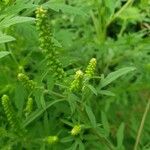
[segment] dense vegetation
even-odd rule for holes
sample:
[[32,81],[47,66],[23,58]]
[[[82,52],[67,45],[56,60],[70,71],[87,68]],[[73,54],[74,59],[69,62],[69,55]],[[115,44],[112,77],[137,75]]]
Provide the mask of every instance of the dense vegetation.
[[150,101],[150,0],[38,0],[1,0],[0,3],[0,150],[150,150],[150,117],[149,113]]

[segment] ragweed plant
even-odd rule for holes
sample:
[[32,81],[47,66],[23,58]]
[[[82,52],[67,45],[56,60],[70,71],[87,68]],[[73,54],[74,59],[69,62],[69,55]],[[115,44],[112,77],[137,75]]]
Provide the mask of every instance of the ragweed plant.
[[[8,149],[15,150],[36,150],[40,149],[45,150],[87,150],[91,149],[96,150],[122,150],[129,149],[149,150],[149,124],[148,112],[150,103],[145,101],[149,96],[150,87],[149,82],[150,73],[149,40],[149,2],[145,0],[139,0],[135,1],[131,0],[96,0],[90,1],[82,0],[77,2],[76,0],[45,0],[27,0],[23,1],[19,0],[2,0],[0,3],[0,97],[2,97],[0,105],[0,149],[4,150]],[[146,108],[144,113],[144,107],[147,104]],[[142,113],[145,115],[141,119]],[[89,63],[85,64],[89,59]],[[76,72],[74,76],[74,69]],[[141,126],[139,120],[141,120]]]
[[62,67],[62,65],[58,57],[58,49],[55,45],[53,41],[52,30],[51,26],[49,22],[48,15],[48,11],[41,6],[42,7],[37,8],[36,13],[36,24],[37,30],[39,33],[39,37],[40,47],[45,54],[47,62],[48,70],[49,68],[50,73],[52,73],[54,77],[60,80],[61,78],[62,80],[65,75],[65,73]]

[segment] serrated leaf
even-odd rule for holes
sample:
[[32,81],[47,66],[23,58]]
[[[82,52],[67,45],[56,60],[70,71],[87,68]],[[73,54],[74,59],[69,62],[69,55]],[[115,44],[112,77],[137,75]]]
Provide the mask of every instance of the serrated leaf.
[[5,18],[0,22],[0,29],[6,28],[12,26],[10,25],[15,25],[16,24],[25,22],[34,21],[35,19],[31,17],[26,17],[16,16],[14,17],[10,16]]
[[8,55],[9,54],[11,53],[6,51],[1,51],[0,54],[0,58],[2,58]]
[[101,88],[105,87],[106,86],[118,78],[130,72],[135,70],[137,68],[133,67],[124,67],[126,68],[122,68],[116,71],[110,73],[110,75],[109,73],[107,77],[102,80],[101,81]]
[[95,128],[96,126],[96,119],[94,114],[92,110],[89,106],[85,105],[85,109],[87,114],[92,126]]
[[2,43],[11,42],[9,41],[14,41],[16,39],[11,36],[7,35],[5,35],[1,34],[0,37],[0,45]]
[[138,21],[139,20],[140,21],[143,17],[143,15],[141,14],[139,9],[135,7],[130,7],[128,8],[124,11],[121,13],[119,17],[124,20]]
[[124,123],[121,123],[121,124],[118,129],[117,132],[117,136],[116,134],[117,138],[117,148],[121,147],[123,143],[124,135],[124,130],[125,126]]
[[45,6],[49,8],[54,10],[55,11],[59,12],[60,10],[64,13],[75,15],[86,16],[86,13],[79,8],[64,4],[65,3],[56,3],[52,2],[48,2],[42,5]]

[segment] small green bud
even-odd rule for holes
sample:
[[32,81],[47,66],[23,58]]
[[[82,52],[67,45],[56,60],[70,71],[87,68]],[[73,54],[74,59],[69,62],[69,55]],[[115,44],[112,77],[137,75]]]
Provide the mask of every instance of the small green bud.
[[45,138],[44,141],[45,142],[49,144],[56,144],[54,143],[58,142],[59,138],[58,140],[58,136],[49,136]]
[[95,58],[92,58],[89,63],[89,64],[86,69],[85,74],[85,76],[90,78],[91,77],[94,75],[94,70],[95,72],[97,62]]
[[19,81],[21,81],[25,87],[30,89],[34,89],[36,84],[33,80],[30,80],[28,76],[22,73],[19,73],[17,77]]
[[80,91],[81,87],[82,89],[82,85],[83,75],[84,75],[82,71],[80,70],[78,70],[75,75],[73,82],[71,83],[70,90],[74,92],[79,91]]
[[26,107],[24,111],[25,111],[25,116],[27,116],[32,112],[33,108],[33,99],[30,97],[29,97],[27,102]]
[[78,135],[81,131],[81,125],[75,125],[71,131],[71,135],[74,136]]

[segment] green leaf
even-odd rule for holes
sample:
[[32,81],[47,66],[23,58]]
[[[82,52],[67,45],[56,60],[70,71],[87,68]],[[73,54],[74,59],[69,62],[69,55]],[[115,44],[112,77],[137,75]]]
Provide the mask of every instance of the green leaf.
[[59,141],[62,143],[65,143],[73,141],[73,140],[72,136],[68,136],[63,138]]
[[109,73],[107,77],[102,80],[101,81],[101,88],[105,87],[106,86],[118,78],[130,72],[135,70],[137,68],[133,67],[124,67],[126,68],[122,68],[116,71],[110,73],[110,75]]
[[1,51],[0,54],[0,58],[2,58],[8,55],[9,54],[11,53],[6,51]]
[[55,104],[59,102],[61,102],[65,100],[63,99],[59,100],[57,100],[50,102],[47,104],[45,109],[41,108],[43,109],[38,109],[29,116],[23,123],[23,127],[25,127],[35,120],[36,119],[41,115],[49,108]]
[[92,126],[95,128],[96,126],[96,119],[94,114],[92,110],[89,106],[85,105],[85,109],[90,121]]
[[0,44],[2,43],[11,42],[9,41],[14,41],[16,39],[11,36],[2,34],[0,36]]
[[123,123],[122,122],[118,129],[117,133],[116,137],[117,135],[117,148],[121,147],[123,143],[124,136],[124,132],[125,124]]
[[110,130],[109,124],[107,118],[106,114],[104,114],[106,113],[102,111],[101,114],[101,118],[103,127],[105,131],[107,138],[109,136]]
[[144,18],[143,14],[141,14],[139,9],[135,7],[128,7],[126,10],[121,13],[119,17],[124,20],[129,20],[133,22],[134,21],[139,21],[143,19]]
[[98,95],[97,90],[95,89],[96,88],[91,85],[87,84],[86,87],[87,87],[96,95]]
[[37,7],[38,6],[34,4],[30,1],[26,2],[28,1],[23,1],[21,0],[20,2],[18,1],[14,3],[16,4],[12,5],[11,5],[4,10],[4,13],[8,15],[12,15],[13,13],[13,15],[18,13],[23,10],[29,8]]
[[86,13],[79,8],[64,4],[65,3],[56,3],[52,2],[48,2],[42,5],[45,6],[49,8],[54,10],[55,11],[59,12],[60,10],[64,13],[71,14],[72,15],[76,15],[85,16],[83,17],[87,16]]
[[104,3],[105,1],[105,5],[108,9],[109,8],[111,15],[114,14],[115,9],[118,4],[120,1],[120,0],[115,1],[117,0],[105,0]]
[[15,25],[16,24],[25,22],[34,21],[35,19],[31,17],[24,17],[16,16],[14,17],[10,16],[5,18],[0,22],[0,29],[6,28],[12,26],[10,25]]
[[100,90],[98,93],[102,95],[110,96],[114,96],[116,95],[112,92],[107,90]]

